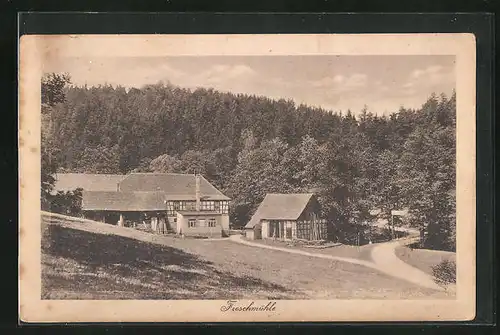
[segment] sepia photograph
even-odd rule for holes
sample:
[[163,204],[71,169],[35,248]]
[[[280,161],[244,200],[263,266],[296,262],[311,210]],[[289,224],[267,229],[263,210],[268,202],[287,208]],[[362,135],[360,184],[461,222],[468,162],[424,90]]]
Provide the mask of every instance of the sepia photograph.
[[[317,304],[324,304],[323,310],[310,320],[417,320],[474,317],[474,125],[474,39],[464,34],[409,35],[339,36],[190,36],[30,36],[21,42],[21,91],[30,90],[20,108],[20,126],[30,130],[20,140],[21,186],[21,272],[37,284],[20,293],[43,304],[49,320],[86,320],[83,311],[95,317],[112,302],[121,307],[113,312],[129,321],[189,321],[197,317],[185,314],[209,312],[196,320],[292,320]],[[80,309],[80,319],[67,310],[72,302]],[[386,41],[387,51],[377,50],[377,39]]]

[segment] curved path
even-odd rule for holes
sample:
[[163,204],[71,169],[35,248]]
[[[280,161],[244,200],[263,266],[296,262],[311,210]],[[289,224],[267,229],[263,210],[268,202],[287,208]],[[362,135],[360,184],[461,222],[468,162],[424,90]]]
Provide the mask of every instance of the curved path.
[[410,244],[416,240],[413,238],[410,238],[386,243],[381,243],[372,249],[371,256],[374,262],[379,269],[389,275],[406,280],[424,287],[440,290],[445,289],[435,283],[432,277],[424,272],[406,263],[396,256],[395,250],[398,246]]
[[[386,243],[381,243],[374,246],[371,252],[373,262],[370,262],[352,258],[342,257],[287,248],[276,247],[253,242],[243,239],[241,235],[232,235],[228,238],[220,238],[206,239],[209,241],[217,241],[228,240],[247,245],[262,248],[326,259],[351,263],[368,267],[379,271],[396,278],[402,279],[423,287],[439,290],[445,290],[433,282],[432,277],[418,269],[413,267],[399,259],[395,254],[396,247],[412,243],[417,238],[414,233],[409,231],[412,235],[411,237]],[[94,232],[97,230],[102,233],[110,233],[117,234],[117,227],[101,223],[96,221],[41,211],[43,215],[62,218],[72,221],[78,221],[84,223],[92,223],[87,227],[79,226],[78,229],[86,230]],[[121,234],[118,235],[152,242],[149,238],[147,240],[138,238],[136,230],[132,228],[120,227]],[[455,289],[453,285],[448,289]],[[162,244],[159,240],[157,243]]]
[[309,252],[301,250],[271,246],[248,241],[240,235],[231,235],[229,240],[250,246],[280,251],[314,257],[346,262],[364,266],[377,270],[393,277],[407,281],[420,286],[437,290],[445,290],[433,281],[432,277],[418,269],[413,267],[399,259],[395,253],[395,248],[401,245],[405,245],[413,242],[415,238],[409,238],[387,243],[380,243],[372,249],[371,254],[373,262],[364,261],[353,258],[341,257],[331,255]]
[[251,246],[280,251],[314,257],[347,262],[373,268],[376,268],[375,264],[371,262],[351,258],[334,256],[330,255],[317,253],[294,249],[288,248],[277,247],[263,244],[259,243],[251,242],[245,239],[240,235],[231,235],[229,239],[235,242]]

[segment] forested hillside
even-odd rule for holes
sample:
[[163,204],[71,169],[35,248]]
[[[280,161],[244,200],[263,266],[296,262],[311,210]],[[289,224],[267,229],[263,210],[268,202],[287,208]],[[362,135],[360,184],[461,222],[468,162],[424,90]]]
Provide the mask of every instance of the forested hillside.
[[122,87],[81,87],[67,86],[71,79],[52,74],[42,81],[43,122],[42,161],[48,179],[52,172],[125,173],[134,171],[201,173],[232,199],[231,220],[235,225],[244,224],[267,192],[317,192],[326,217],[335,224],[337,236],[347,240],[371,218],[368,211],[374,208],[382,209],[381,216],[388,217],[391,209],[410,208],[411,224],[424,228],[428,233],[425,242],[429,247],[454,249],[455,205],[455,96],[433,95],[417,110],[400,109],[389,116],[375,116],[365,109],[355,118],[350,112],[343,114],[302,105],[297,106],[290,100],[273,100],[263,97],[219,92],[205,89],[189,90],[162,83],[128,90]]

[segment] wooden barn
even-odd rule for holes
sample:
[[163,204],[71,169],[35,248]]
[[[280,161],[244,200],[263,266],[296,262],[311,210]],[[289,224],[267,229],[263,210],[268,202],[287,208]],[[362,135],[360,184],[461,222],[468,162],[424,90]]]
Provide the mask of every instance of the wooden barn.
[[306,194],[267,194],[255,213],[245,227],[245,234],[248,239],[268,239],[291,240],[297,239],[310,240],[327,240],[327,221],[320,218],[320,207],[315,195],[311,193]]

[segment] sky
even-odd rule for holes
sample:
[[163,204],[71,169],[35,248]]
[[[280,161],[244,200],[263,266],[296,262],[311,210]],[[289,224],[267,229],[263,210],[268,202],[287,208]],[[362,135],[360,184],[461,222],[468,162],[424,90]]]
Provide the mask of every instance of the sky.
[[346,112],[349,108],[356,116],[366,106],[372,113],[380,115],[396,112],[402,106],[409,108],[419,108],[432,93],[451,95],[455,87],[455,56],[408,56],[404,55],[384,56],[315,56],[180,56],[158,57],[94,57],[62,58],[52,64],[46,65],[45,72],[66,72],[70,74],[75,85],[84,85],[93,86],[101,84],[121,85],[128,88],[157,83],[161,81],[192,89],[199,87],[212,88],[222,91],[260,95],[278,99],[282,98],[294,100],[296,104],[305,104],[324,108],[329,110]]

